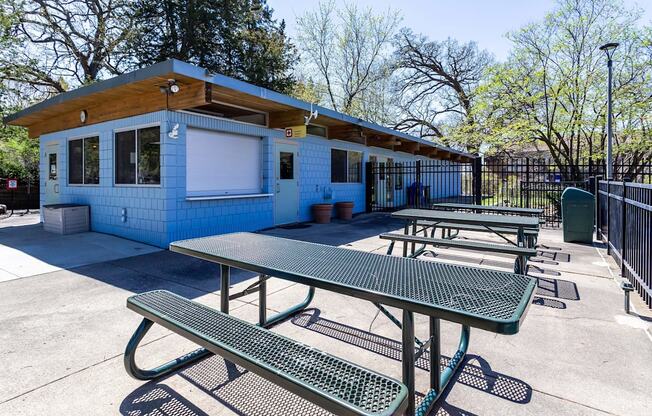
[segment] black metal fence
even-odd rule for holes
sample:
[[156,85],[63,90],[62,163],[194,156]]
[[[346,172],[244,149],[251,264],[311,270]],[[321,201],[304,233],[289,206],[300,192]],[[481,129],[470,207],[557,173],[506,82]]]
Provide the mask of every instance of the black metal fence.
[[[547,227],[559,227],[561,223],[561,195],[566,188],[571,187],[592,191],[591,177],[604,174],[605,168],[604,164],[595,163],[590,160],[577,164],[560,166],[551,159],[520,158],[516,159],[488,158],[483,161],[481,182],[482,192],[482,204],[487,205],[497,205],[543,209],[543,218]],[[620,179],[628,177],[638,182],[650,183],[652,179],[652,164],[648,162],[634,163],[618,160],[614,165],[614,179]]]
[[460,163],[440,160],[425,161],[395,162],[390,159],[384,162],[367,162],[365,178],[366,182],[366,212],[391,211],[409,207],[424,208],[430,208],[434,202],[448,202],[474,203],[473,170],[473,164]]
[[0,205],[6,205],[8,210],[17,210],[38,209],[40,200],[38,179],[33,183],[29,183],[26,181],[19,180],[18,188],[15,190],[10,190],[6,189],[6,180],[0,177]]
[[[523,158],[486,158],[482,160],[478,158],[472,164],[438,160],[401,163],[389,159],[384,162],[367,163],[366,168],[367,211],[391,211],[408,207],[429,208],[435,202],[454,202],[534,208],[543,209],[543,219],[547,227],[559,227],[561,223],[561,195],[565,189],[572,186],[593,192],[589,178],[604,174],[604,164],[587,161],[579,164],[558,166],[555,162],[549,159]],[[630,178],[635,182],[652,183],[652,162],[632,163],[618,159],[614,165],[614,179]]]
[[622,274],[634,287],[649,307],[652,308],[652,185],[639,183],[604,181],[599,181],[596,202],[596,221],[598,237],[607,243],[609,253],[620,265]]

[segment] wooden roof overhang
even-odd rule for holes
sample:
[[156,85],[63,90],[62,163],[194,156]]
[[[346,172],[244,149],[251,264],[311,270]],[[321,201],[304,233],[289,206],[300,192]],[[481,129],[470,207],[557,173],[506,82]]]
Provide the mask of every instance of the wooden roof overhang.
[[[29,137],[38,137],[44,134],[167,109],[174,110],[188,110],[215,102],[234,105],[267,113],[269,128],[280,128],[304,124],[304,117],[310,113],[311,105],[297,99],[221,75],[210,74],[201,68],[177,60],[170,60],[152,66],[64,93],[5,118],[7,124],[28,127]],[[327,138],[348,141],[432,158],[468,162],[473,159],[471,155],[321,107],[317,107],[319,115],[314,124],[327,127]],[[160,86],[167,86],[168,79],[174,79],[180,87],[180,92],[168,96],[160,91]],[[86,110],[87,118],[83,124],[79,116],[82,110]]]

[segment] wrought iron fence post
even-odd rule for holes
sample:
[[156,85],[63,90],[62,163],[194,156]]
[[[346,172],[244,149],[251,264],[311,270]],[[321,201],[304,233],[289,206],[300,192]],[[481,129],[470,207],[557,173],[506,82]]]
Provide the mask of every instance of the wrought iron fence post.
[[602,223],[600,204],[600,180],[602,176],[598,175],[593,178],[594,179],[595,201],[595,212],[596,234],[596,238],[598,241],[602,241],[602,236],[601,221]]
[[630,178],[623,178],[622,182],[623,188],[621,206],[621,251],[620,255],[621,263],[621,276],[624,277],[625,275],[625,248],[627,227],[626,222],[626,210],[627,204],[626,200],[627,196],[627,183],[632,181]]
[[610,184],[610,180],[607,176],[607,205],[606,209],[607,217],[607,252],[609,255],[611,254],[610,239],[611,230],[610,225],[611,221],[610,220],[610,209],[611,199]]
[[373,192],[373,185],[374,181],[373,174],[373,166],[372,162],[366,162],[365,165],[365,211],[368,213],[372,212],[373,208],[372,204]]
[[421,181],[421,161],[417,160],[415,164],[415,172],[416,184],[414,192],[415,203],[417,208],[420,208],[421,202],[421,196],[423,191],[423,187]]
[[526,180],[526,186],[524,187],[526,196],[525,201],[526,199],[526,208],[530,208],[530,204],[529,185],[530,180],[529,182],[530,161],[530,157],[526,158],[526,170],[525,174]]
[[482,158],[479,156],[474,159],[472,167],[473,183],[473,187],[474,203],[477,205],[482,205]]

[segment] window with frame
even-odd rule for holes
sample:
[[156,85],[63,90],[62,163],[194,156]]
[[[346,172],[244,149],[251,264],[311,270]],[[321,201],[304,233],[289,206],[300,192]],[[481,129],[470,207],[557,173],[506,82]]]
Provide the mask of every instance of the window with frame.
[[115,134],[115,184],[121,184],[148,185],[160,185],[160,126],[144,128],[117,132]]
[[362,169],[362,153],[360,152],[337,149],[331,149],[331,183],[360,183],[362,179],[361,171]]
[[99,137],[97,136],[68,140],[68,183],[74,185],[99,184]]

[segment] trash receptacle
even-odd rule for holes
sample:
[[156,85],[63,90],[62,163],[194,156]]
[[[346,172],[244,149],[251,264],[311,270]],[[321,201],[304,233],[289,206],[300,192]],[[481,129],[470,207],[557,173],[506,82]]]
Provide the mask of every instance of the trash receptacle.
[[595,205],[594,196],[589,192],[577,188],[569,187],[562,194],[561,200],[562,212],[563,236],[564,242],[574,242],[591,243],[593,239]]

